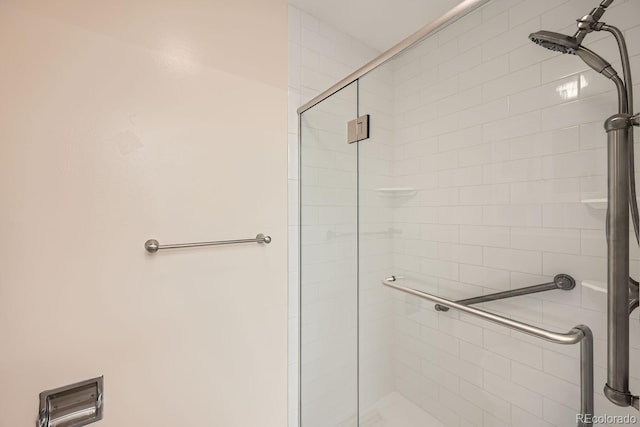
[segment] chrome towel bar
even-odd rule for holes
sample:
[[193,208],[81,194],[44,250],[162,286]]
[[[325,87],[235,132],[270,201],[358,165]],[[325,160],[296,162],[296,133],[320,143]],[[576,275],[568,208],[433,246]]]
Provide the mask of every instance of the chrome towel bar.
[[593,337],[590,328],[585,325],[578,325],[565,333],[551,331],[522,322],[507,318],[490,312],[465,305],[395,283],[402,276],[392,276],[382,280],[382,284],[386,286],[450,308],[458,310],[483,319],[506,327],[553,343],[567,345],[580,343],[580,377],[581,398],[580,413],[577,418],[577,427],[589,427],[593,425],[591,419],[594,413],[594,380]]
[[189,243],[172,244],[160,245],[158,241],[154,239],[147,240],[144,245],[145,249],[150,253],[155,253],[160,250],[169,249],[175,249],[196,247],[209,246],[222,245],[235,244],[250,243],[267,244],[271,243],[271,237],[260,233],[253,239],[244,239],[220,241],[199,242]]

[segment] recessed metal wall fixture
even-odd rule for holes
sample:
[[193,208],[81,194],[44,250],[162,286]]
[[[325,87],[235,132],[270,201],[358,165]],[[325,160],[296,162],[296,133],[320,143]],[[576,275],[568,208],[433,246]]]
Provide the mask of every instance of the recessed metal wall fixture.
[[38,396],[40,401],[38,418],[36,427],[81,427],[98,421],[103,418],[103,376],[50,390],[44,391]]
[[[629,313],[638,306],[638,282],[629,278],[629,224],[630,210],[636,238],[639,245],[639,218],[635,187],[633,140],[633,126],[640,126],[640,120],[633,112],[633,88],[629,56],[622,30],[599,21],[614,0],[605,0],[587,15],[577,20],[578,31],[572,36],[546,31],[539,31],[528,36],[532,41],[548,49],[567,54],[575,54],[594,70],[612,80],[618,92],[618,113],[607,119],[605,125],[608,138],[608,207],[606,224],[608,249],[608,278],[608,348],[607,381],[603,393],[614,404],[625,407],[630,406],[640,410],[640,398],[629,391]],[[607,31],[616,38],[622,62],[623,80],[619,77],[617,71],[601,56],[581,45],[586,35],[594,31]]]

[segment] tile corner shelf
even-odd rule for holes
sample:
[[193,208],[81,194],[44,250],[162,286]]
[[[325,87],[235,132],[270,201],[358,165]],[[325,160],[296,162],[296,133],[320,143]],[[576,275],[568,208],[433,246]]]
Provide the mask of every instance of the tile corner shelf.
[[596,199],[583,199],[582,198],[581,203],[587,204],[589,206],[594,209],[603,210],[607,209],[607,207],[608,203],[606,198],[598,198]]
[[607,293],[607,283],[605,282],[589,280],[586,280],[581,282],[582,286],[588,288],[597,292],[606,293]]
[[385,197],[407,197],[415,195],[419,191],[415,188],[407,187],[398,187],[394,188],[379,188],[375,189],[376,192]]
[[602,210],[606,210],[608,205],[608,201],[607,198],[594,198],[592,199],[583,199],[582,198],[581,203],[586,204],[592,208],[595,209]]

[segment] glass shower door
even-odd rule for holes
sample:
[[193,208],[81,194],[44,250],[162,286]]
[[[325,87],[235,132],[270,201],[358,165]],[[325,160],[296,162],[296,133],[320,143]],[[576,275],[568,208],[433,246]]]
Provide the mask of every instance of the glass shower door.
[[303,427],[325,427],[357,425],[358,395],[358,308],[357,193],[357,144],[347,144],[347,123],[357,117],[357,83],[353,83],[300,115],[300,312],[300,420]]
[[401,227],[394,223],[393,212],[394,203],[404,201],[397,198],[397,186],[393,178],[394,118],[393,113],[394,77],[392,71],[392,62],[387,62],[359,80],[359,114],[369,114],[371,124],[369,138],[358,142],[359,166],[359,323],[359,426],[393,426],[412,427],[404,422],[406,413],[400,418],[388,411],[405,411],[406,408],[398,407],[396,402],[401,396],[395,391],[394,366],[394,292],[380,284],[380,279],[395,274],[393,267],[394,240],[402,232]]
[[[343,427],[575,426],[583,412],[585,391],[580,346],[565,346],[519,332],[517,327],[489,323],[481,315],[463,310],[438,311],[432,302],[383,285],[381,280],[394,275],[399,286],[456,301],[555,282],[556,275],[571,275],[579,286],[477,303],[477,308],[547,331],[565,332],[582,323],[593,330],[595,355],[595,415],[631,415],[633,410],[614,406],[602,394],[607,364],[607,267],[605,231],[606,208],[595,201],[607,199],[607,157],[602,120],[616,110],[614,89],[581,62],[544,52],[530,42],[528,34],[541,28],[540,17],[560,16],[567,23],[574,14],[552,4],[515,26],[510,17],[521,14],[521,0],[477,9],[362,76],[358,81],[302,115],[301,342],[302,426]],[[346,145],[346,121],[369,113],[370,138]],[[637,322],[631,322],[631,348],[639,352]],[[631,389],[637,389],[640,376],[632,358]],[[502,23],[509,31],[494,33],[495,23]],[[617,6],[621,12],[633,2],[622,2]],[[636,268],[639,256],[636,251],[631,256]]]
[[[437,311],[432,302],[382,285],[382,279],[395,275],[399,286],[456,301],[552,282],[557,274],[571,275],[582,286],[484,302],[477,308],[549,331],[566,331],[581,323],[592,328],[595,339],[596,387],[596,413],[628,414],[628,408],[614,408],[601,393],[606,365],[606,296],[595,283],[606,282],[605,209],[593,209],[584,200],[606,196],[606,161],[601,120],[616,107],[614,97],[597,99],[590,90],[601,78],[576,66],[568,78],[564,68],[554,81],[540,85],[540,70],[560,59],[551,55],[542,58],[527,36],[541,25],[536,19],[510,30],[508,50],[504,34],[476,40],[475,36],[493,23],[484,18],[495,11],[488,6],[471,13],[358,79],[358,114],[370,114],[370,138],[359,143],[359,282],[359,426],[421,427],[496,426],[512,427],[575,426],[583,407],[580,348],[545,341],[457,310]],[[602,113],[587,116],[595,102],[602,103]],[[565,87],[580,88],[566,96]],[[534,99],[545,99],[544,105],[535,104]]]

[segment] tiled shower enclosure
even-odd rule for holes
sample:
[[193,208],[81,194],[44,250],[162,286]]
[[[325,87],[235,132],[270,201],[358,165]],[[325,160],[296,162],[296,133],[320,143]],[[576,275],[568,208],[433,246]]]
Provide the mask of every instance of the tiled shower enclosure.
[[[580,403],[578,347],[551,344],[454,311],[437,312],[432,304],[381,285],[381,278],[400,275],[408,286],[451,299],[461,299],[550,281],[558,272],[572,275],[578,284],[573,290],[548,292],[482,304],[481,308],[551,330],[565,331],[582,322],[592,328],[595,340],[596,415],[639,415],[632,409],[614,407],[601,393],[606,380],[606,164],[604,120],[618,110],[614,85],[574,56],[550,52],[529,42],[528,34],[542,29],[573,34],[576,20],[599,2],[582,0],[493,0],[379,67],[300,115],[300,369],[300,420],[303,427],[359,426],[535,427],[575,425]],[[603,20],[623,29],[628,40],[635,82],[640,82],[640,1],[615,1]],[[636,311],[631,322],[631,391],[640,389],[640,325]],[[620,71],[617,46],[608,34],[592,33],[584,44],[605,57]],[[371,138],[348,145],[347,121],[369,113]],[[632,244],[632,276],[638,279],[640,251]]]

